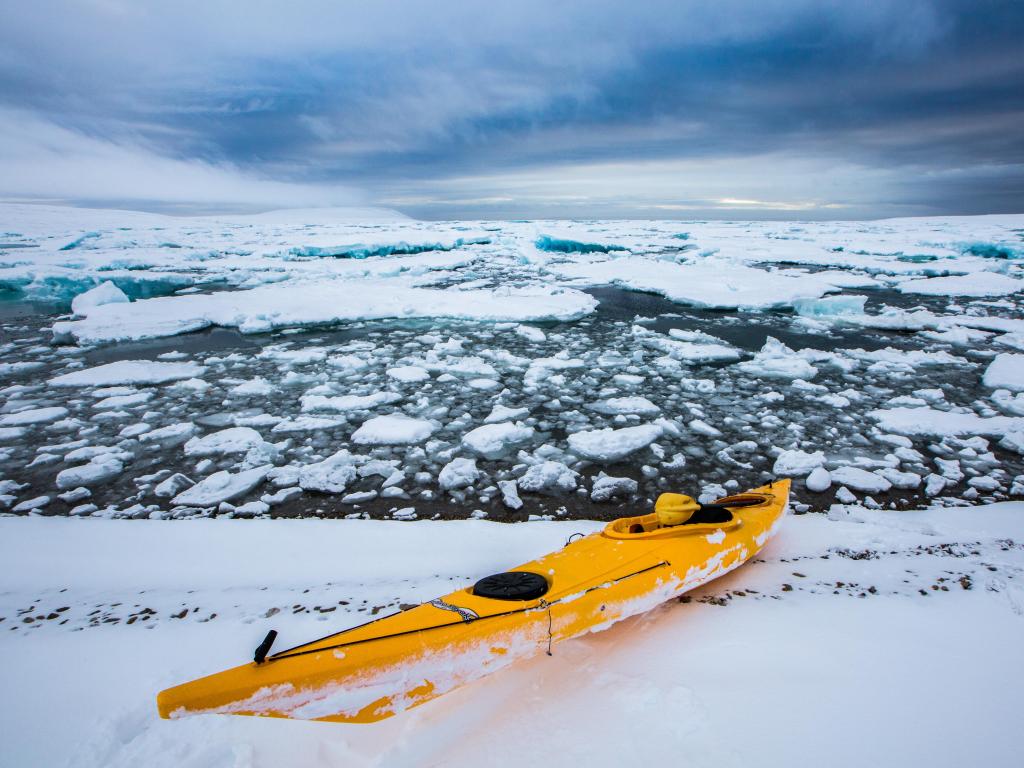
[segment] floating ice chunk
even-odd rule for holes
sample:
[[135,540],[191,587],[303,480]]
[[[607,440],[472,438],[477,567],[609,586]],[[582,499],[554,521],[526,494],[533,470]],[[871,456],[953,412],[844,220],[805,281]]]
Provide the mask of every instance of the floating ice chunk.
[[59,499],[69,504],[74,504],[78,502],[91,497],[92,493],[88,488],[82,487],[78,487],[57,496]]
[[0,427],[0,442],[7,442],[16,440],[24,436],[28,429],[24,427]]
[[370,490],[368,491],[354,492],[344,495],[341,500],[344,504],[359,504],[374,500],[378,497],[377,491]]
[[159,443],[167,447],[183,444],[195,435],[198,429],[192,422],[182,422],[144,432],[138,436],[138,440],[143,443]]
[[304,365],[324,361],[327,357],[327,350],[321,347],[307,347],[298,349],[291,349],[269,348],[261,352],[256,356],[262,359],[270,359],[288,365]]
[[442,317],[473,320],[510,321],[548,320],[571,321],[592,313],[598,300],[580,291],[562,287],[540,286],[469,291],[428,289],[411,286],[405,279],[359,279],[357,289],[351,280],[331,279],[314,282],[295,279],[247,290],[153,298],[125,304],[110,304],[94,308],[85,319],[54,323],[53,330],[56,338],[72,337],[81,343],[97,343],[163,337],[202,329],[214,325],[237,328],[244,333],[265,332],[278,328],[316,325],[353,320]]
[[637,386],[641,384],[645,381],[645,377],[632,374],[615,374],[612,378],[615,384],[627,387]]
[[1016,392],[1024,391],[1024,354],[1002,353],[994,358],[983,375],[983,382],[987,387],[1007,389]]
[[491,413],[484,420],[485,424],[496,423],[524,418],[530,414],[530,408],[510,408],[499,403],[494,405]]
[[515,480],[498,481],[498,487],[502,495],[503,504],[507,507],[514,510],[520,509],[524,504],[518,494],[518,487]]
[[896,488],[905,489],[914,489],[920,486],[922,479],[920,475],[910,472],[906,472],[900,471],[892,467],[885,467],[876,471],[878,475],[882,476]]
[[710,437],[718,437],[722,435],[722,432],[701,419],[694,419],[687,424],[690,430],[696,433]]
[[309,490],[327,493],[341,493],[357,476],[357,470],[355,464],[356,458],[344,449],[320,462],[299,467],[297,478],[298,485],[304,490]]
[[968,485],[983,492],[991,492],[1001,489],[1002,483],[997,479],[991,475],[975,476],[968,481]]
[[928,402],[923,399],[905,395],[892,398],[886,402],[886,405],[890,407],[901,406],[913,407],[926,406]]
[[927,328],[934,328],[938,322],[935,315],[927,311],[909,312],[900,308],[886,307],[877,315],[853,315],[841,317],[844,323],[881,330],[904,331],[920,331]]
[[93,404],[93,408],[100,410],[105,410],[121,408],[129,408],[144,404],[148,402],[153,396],[153,392],[144,391],[131,394],[121,395],[105,398]]
[[655,423],[617,429],[609,428],[579,432],[569,435],[568,442],[571,450],[578,455],[589,460],[607,463],[613,463],[651,444],[663,434],[663,428]]
[[172,503],[177,506],[210,507],[226,501],[231,501],[247,493],[262,483],[271,469],[271,464],[234,473],[225,470],[214,473],[193,486],[183,491],[173,498]]
[[806,360],[780,341],[773,337],[769,336],[761,350],[757,353],[753,359],[739,364],[734,367],[753,376],[794,380],[799,379],[809,380],[817,376],[818,370]]
[[814,468],[807,476],[805,482],[805,486],[809,491],[818,493],[826,491],[830,487],[832,482],[830,473],[824,467],[819,465]]
[[[1022,351],[1024,351],[1024,332],[1015,332],[1001,335],[994,341],[998,344]],[[2,375],[2,369],[0,369],[0,375]]]
[[29,409],[0,416],[0,427],[16,427],[49,422],[65,417],[69,413],[66,408],[58,406]]
[[0,363],[0,379],[8,378],[33,371],[43,367],[43,363],[31,361],[19,361],[17,362],[6,362]]
[[50,496],[44,495],[21,502],[13,507],[12,511],[16,513],[25,513],[32,512],[48,505],[51,500]]
[[270,506],[261,500],[254,500],[238,506],[234,509],[232,517],[253,517],[264,514],[269,511]]
[[415,520],[417,517],[417,513],[415,507],[407,507],[398,509],[392,513],[391,517],[395,520],[406,521]]
[[85,316],[96,307],[107,304],[122,303],[129,303],[129,297],[111,281],[104,281],[95,287],[77,296],[72,300],[71,307],[74,314]]
[[524,325],[520,324],[515,327],[516,334],[532,342],[539,343],[546,341],[547,337],[544,331],[534,326]]
[[83,446],[67,452],[64,456],[64,462],[87,461],[93,461],[103,457],[111,457],[116,459],[125,460],[131,457],[131,454],[112,446]]
[[303,411],[312,412],[329,412],[344,413],[353,411],[368,410],[384,404],[390,404],[403,400],[402,394],[382,391],[367,395],[346,395],[331,397],[320,395],[306,395],[301,398],[301,407]]
[[335,429],[346,425],[347,421],[342,418],[337,418],[310,416],[300,416],[295,418],[278,421],[271,429],[272,433],[281,434],[308,432]]
[[195,378],[190,378],[185,380],[174,382],[169,388],[176,391],[186,393],[200,393],[205,391],[210,388],[210,384],[201,379]]
[[813,299],[798,299],[793,302],[794,307],[798,315],[805,317],[833,317],[847,315],[864,315],[864,308],[867,300],[867,296],[853,295],[839,295]]
[[409,417],[402,414],[391,414],[372,418],[363,423],[352,435],[352,441],[358,444],[375,445],[410,444],[420,443],[427,439],[438,427],[434,422]]
[[[914,390],[913,395],[931,403],[938,403],[945,400],[945,394],[943,390],[938,388],[927,388],[923,389]],[[910,447],[909,443],[906,447]]]
[[153,490],[154,495],[161,498],[170,498],[195,485],[194,481],[182,473],[174,473],[158,484]]
[[954,326],[941,331],[923,331],[921,335],[932,340],[957,346],[972,346],[989,338],[993,334],[989,332],[958,326]]
[[982,297],[1010,295],[1018,292],[1024,288],[1024,281],[1005,275],[986,271],[960,276],[937,277],[905,281],[897,285],[898,290],[904,293],[912,293],[925,295]]
[[462,445],[475,452],[485,458],[495,460],[503,457],[520,445],[529,441],[533,437],[534,429],[521,423],[502,422],[480,426],[465,434],[462,439]]
[[1005,389],[997,389],[992,394],[991,398],[998,408],[1015,416],[1024,416],[1024,392],[1020,392],[1013,394],[1009,391]]
[[186,456],[201,457],[229,454],[245,453],[255,447],[262,446],[265,442],[260,433],[250,427],[232,427],[197,438],[192,438],[185,443],[184,450]]
[[661,334],[652,332],[639,326],[634,326],[633,333],[644,345],[665,353],[671,359],[688,363],[709,362],[729,362],[737,360],[741,357],[740,351],[717,338],[704,333],[670,328],[669,335],[673,338],[668,338]]
[[584,367],[584,360],[576,358],[549,357],[547,358],[537,358],[532,360],[524,376],[524,384],[528,386],[535,386],[542,383],[555,371],[570,370]]
[[572,470],[563,463],[555,461],[544,461],[544,462],[531,466],[523,476],[518,479],[518,486],[521,490],[549,495],[558,495],[572,492],[576,489],[578,474]]
[[960,482],[965,477],[959,461],[956,459],[944,459],[936,457],[935,462],[940,470],[940,474],[946,479],[954,483]]
[[610,415],[622,414],[655,415],[660,413],[661,409],[645,397],[637,396],[611,398],[594,402],[588,406],[591,410]]
[[483,391],[490,391],[501,387],[501,383],[492,379],[484,378],[475,378],[466,382],[466,385],[471,389]]
[[367,477],[378,476],[384,478],[390,477],[399,465],[399,460],[388,460],[372,459],[360,465],[357,470],[359,477]]
[[444,490],[454,490],[468,487],[474,484],[481,474],[474,459],[456,458],[443,467],[438,476],[439,486]]
[[728,495],[728,493],[724,486],[720,484],[711,484],[704,487],[698,499],[699,503],[706,504],[713,502]]
[[889,491],[892,486],[891,482],[878,474],[855,467],[849,466],[841,466],[830,472],[832,481],[865,493],[876,493]]
[[[850,490],[844,486],[843,486],[838,489],[835,496],[836,500],[843,504],[852,504],[856,503],[857,499],[855,495]],[[831,517],[831,509],[830,511],[830,519]]]
[[231,394],[243,396],[264,396],[272,394],[275,390],[275,387],[265,379],[261,377],[257,377],[244,382],[234,387],[230,390]]
[[590,495],[591,500],[599,503],[608,501],[614,498],[627,498],[636,494],[638,490],[638,485],[637,481],[627,477],[613,477],[601,472],[594,481]]
[[88,487],[109,481],[120,475],[123,470],[123,463],[115,458],[107,457],[100,457],[96,461],[83,465],[66,469],[57,474],[56,482],[57,487],[62,490],[70,489],[82,486]]
[[498,375],[497,370],[478,356],[470,356],[457,359],[448,359],[442,362],[427,363],[432,370],[443,371],[456,376],[475,377],[494,377]]
[[48,381],[51,386],[105,386],[127,384],[136,385],[157,384],[189,378],[201,375],[206,371],[205,367],[191,362],[160,362],[141,360],[124,360],[75,371],[58,376]]
[[622,258],[603,261],[552,265],[548,268],[566,277],[580,278],[593,284],[612,283],[634,290],[659,294],[672,301],[705,307],[761,309],[791,305],[797,299],[818,297],[836,290],[837,277],[814,273],[784,274],[747,266],[726,259],[708,258],[695,263],[682,265],[642,258]]
[[430,378],[429,372],[424,368],[417,366],[401,366],[387,369],[387,376],[397,381],[404,383],[412,383],[424,381]]
[[356,373],[365,370],[369,367],[369,363],[365,360],[355,355],[339,355],[330,357],[326,363],[331,367],[340,370],[348,374]]
[[1006,449],[1011,450],[1019,454],[1024,455],[1024,426],[1021,429],[1007,432],[1000,441],[999,444]]
[[822,466],[825,460],[824,453],[820,451],[809,453],[799,450],[785,450],[778,456],[773,467],[773,473],[777,475],[797,477],[807,475],[817,468]]
[[279,505],[296,498],[302,495],[302,488],[298,487],[287,487],[279,490],[272,494],[265,494],[259,499],[270,506]]
[[879,422],[880,427],[885,430],[909,436],[959,436],[982,435],[1002,436],[1009,432],[1024,430],[1024,417],[997,416],[993,417],[982,417],[975,414],[936,410],[929,408],[895,408],[871,410],[867,415]]

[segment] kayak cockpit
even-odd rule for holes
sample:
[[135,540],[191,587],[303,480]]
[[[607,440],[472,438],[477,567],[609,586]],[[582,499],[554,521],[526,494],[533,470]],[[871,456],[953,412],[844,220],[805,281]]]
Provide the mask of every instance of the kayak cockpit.
[[758,494],[742,494],[718,500],[711,504],[694,504],[694,508],[687,513],[680,523],[666,524],[666,516],[656,511],[646,515],[616,519],[605,527],[603,534],[611,538],[622,539],[635,539],[666,538],[691,535],[735,528],[742,524],[740,519],[731,511],[736,508],[762,506],[770,501],[769,497]]

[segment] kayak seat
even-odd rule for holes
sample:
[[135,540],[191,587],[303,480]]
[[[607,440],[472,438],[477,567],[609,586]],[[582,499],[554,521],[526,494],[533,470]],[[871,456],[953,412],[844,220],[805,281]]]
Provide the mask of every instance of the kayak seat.
[[725,523],[732,520],[733,516],[729,509],[721,505],[709,504],[702,504],[699,508],[683,525]]

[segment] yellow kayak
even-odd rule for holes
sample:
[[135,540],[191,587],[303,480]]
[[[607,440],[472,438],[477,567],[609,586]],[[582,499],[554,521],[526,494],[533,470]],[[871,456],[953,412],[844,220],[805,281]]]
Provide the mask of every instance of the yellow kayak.
[[275,632],[256,651],[255,661],[162,691],[157,700],[160,715],[165,718],[214,713],[365,723],[381,720],[418,705],[520,659],[550,650],[555,643],[589,632],[600,631],[733,570],[754,556],[776,531],[788,507],[789,481],[784,480],[703,506],[684,496],[663,493],[651,515],[616,519],[599,532],[572,541],[558,551],[419,606],[290,649],[269,653]]

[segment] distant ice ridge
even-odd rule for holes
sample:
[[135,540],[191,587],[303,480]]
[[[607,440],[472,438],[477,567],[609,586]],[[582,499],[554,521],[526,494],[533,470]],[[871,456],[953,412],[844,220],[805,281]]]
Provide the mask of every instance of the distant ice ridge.
[[367,280],[354,283],[335,281],[327,283],[290,282],[243,291],[156,298],[125,304],[106,304],[89,308],[85,319],[54,323],[55,338],[69,338],[88,344],[162,337],[218,326],[235,327],[244,333],[264,332],[279,328],[368,319],[442,317],[458,319],[499,321],[574,320],[593,312],[598,303],[593,297],[573,289],[543,286],[457,292],[415,287],[396,280],[379,281]]
[[433,241],[418,243],[411,243],[403,241],[391,244],[373,245],[359,244],[335,246],[312,246],[292,247],[288,252],[291,257],[302,258],[320,258],[327,257],[353,259],[359,260],[374,257],[412,255],[435,251],[450,251],[469,245],[487,245],[491,242],[489,238],[459,238],[449,243]]

